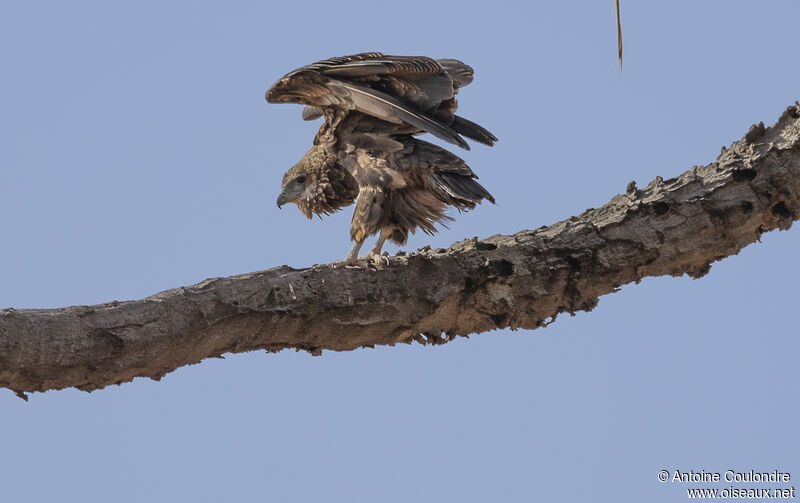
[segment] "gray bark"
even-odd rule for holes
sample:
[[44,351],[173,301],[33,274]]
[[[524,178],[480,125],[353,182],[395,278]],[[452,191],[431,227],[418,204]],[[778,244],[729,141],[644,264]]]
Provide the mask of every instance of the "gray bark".
[[335,269],[325,265],[299,270],[286,266],[234,277],[210,279],[196,285],[169,290],[142,300],[56,309],[0,310],[0,385],[18,393],[73,387],[89,391],[143,377],[158,379],[178,367],[230,352],[298,348],[317,354],[326,349],[338,351],[416,341],[426,344],[441,344],[458,336],[508,327],[534,329],[553,321],[559,313],[593,309],[601,296],[647,276],[688,274],[698,279],[709,271],[711,263],[734,254],[769,230],[788,229],[800,214],[800,103],[788,108],[773,127],[753,126],[744,138],[723,151],[714,163],[692,169],[673,179],[658,178],[641,190],[631,182],[625,194],[614,196],[608,204],[540,229],[459,242],[446,249],[422,249],[416,253],[392,257],[389,265],[376,269]]

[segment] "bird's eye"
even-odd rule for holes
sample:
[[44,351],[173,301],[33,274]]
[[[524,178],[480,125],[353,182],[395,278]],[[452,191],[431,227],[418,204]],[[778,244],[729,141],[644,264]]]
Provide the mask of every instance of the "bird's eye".
[[298,176],[295,181],[300,184],[302,184],[304,183],[306,179],[305,176]]

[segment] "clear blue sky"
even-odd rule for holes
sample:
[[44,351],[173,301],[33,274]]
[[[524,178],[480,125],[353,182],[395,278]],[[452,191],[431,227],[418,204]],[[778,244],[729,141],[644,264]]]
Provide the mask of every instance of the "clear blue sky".
[[[460,239],[540,227],[603,204],[635,178],[641,185],[715,160],[721,146],[740,138],[753,122],[771,123],[800,96],[796,0],[760,2],[730,0],[623,2],[625,73],[617,75],[613,1],[597,2],[229,2],[5,2],[0,9],[0,307],[53,307],[140,298],[175,286],[287,264],[299,267],[341,259],[349,247],[349,210],[311,223],[292,207],[279,211],[274,204],[283,172],[306,152],[318,125],[300,121],[300,106],[266,104],[262,95],[272,82],[291,69],[319,59],[367,50],[462,59],[476,69],[476,81],[460,93],[462,114],[492,130],[501,140],[494,149],[478,145],[462,154],[499,202],[463,215],[435,237],[416,234],[406,248],[446,246]],[[28,403],[0,390],[0,485],[3,501],[671,501],[685,500],[684,486],[658,482],[658,470],[788,470],[800,487],[797,303],[799,230],[764,235],[761,242],[718,264],[703,279],[654,278],[602,298],[595,311],[561,318],[545,330],[483,333],[439,347],[405,346],[310,356],[304,353],[234,355],[178,370],[158,382],[143,379],[88,394],[72,390],[34,394]]]

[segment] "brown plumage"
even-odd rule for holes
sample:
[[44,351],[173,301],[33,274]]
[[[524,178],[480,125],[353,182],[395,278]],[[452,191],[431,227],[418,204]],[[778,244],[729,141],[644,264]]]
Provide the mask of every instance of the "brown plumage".
[[[413,137],[426,131],[446,141],[470,149],[462,135],[490,146],[498,139],[481,126],[456,115],[458,89],[472,82],[473,70],[462,62],[450,59],[435,60],[425,57],[386,56],[376,52],[323,60],[291,72],[274,84],[265,95],[269,103],[304,103],[303,119],[310,120],[323,116],[324,120],[312,147],[299,162],[285,174],[278,205],[294,202],[307,217],[331,213],[356,201],[350,232],[354,245],[342,264],[356,264],[360,260],[379,260],[382,246],[386,238],[402,245],[417,228],[434,234],[436,223],[451,219],[445,213],[448,205],[464,211],[473,208],[484,199],[494,202],[494,198],[476,181],[477,177],[462,159],[442,148]],[[377,243],[366,257],[357,260],[358,251],[367,237],[380,232]]]
[[355,179],[342,167],[337,158],[325,149],[312,149],[300,162],[289,170],[283,177],[283,186],[294,181],[302,185],[304,194],[295,201],[301,212],[311,219],[313,215],[331,214],[342,207],[350,205],[358,194],[359,189]]

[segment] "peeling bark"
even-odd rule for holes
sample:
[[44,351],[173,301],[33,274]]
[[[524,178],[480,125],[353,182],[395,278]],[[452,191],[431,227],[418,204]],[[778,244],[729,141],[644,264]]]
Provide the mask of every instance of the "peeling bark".
[[774,126],[754,125],[744,138],[723,151],[714,163],[692,169],[673,179],[658,178],[641,190],[634,183],[602,207],[540,229],[458,242],[446,250],[425,248],[413,254],[400,253],[381,269],[334,269],[324,264],[299,270],[286,266],[234,277],[210,279],[196,285],[169,290],[142,300],[55,309],[0,310],[0,385],[24,397],[27,392],[73,387],[89,391],[143,377],[158,379],[176,368],[227,353],[262,349],[273,352],[292,347],[318,354],[324,349],[342,351],[367,346],[407,343],[440,344],[459,336],[507,327],[533,329],[554,321],[559,313],[594,309],[600,296],[648,276],[688,274],[696,279],[709,272],[711,263],[734,254],[769,230],[789,228],[800,215],[800,103],[788,108]]

